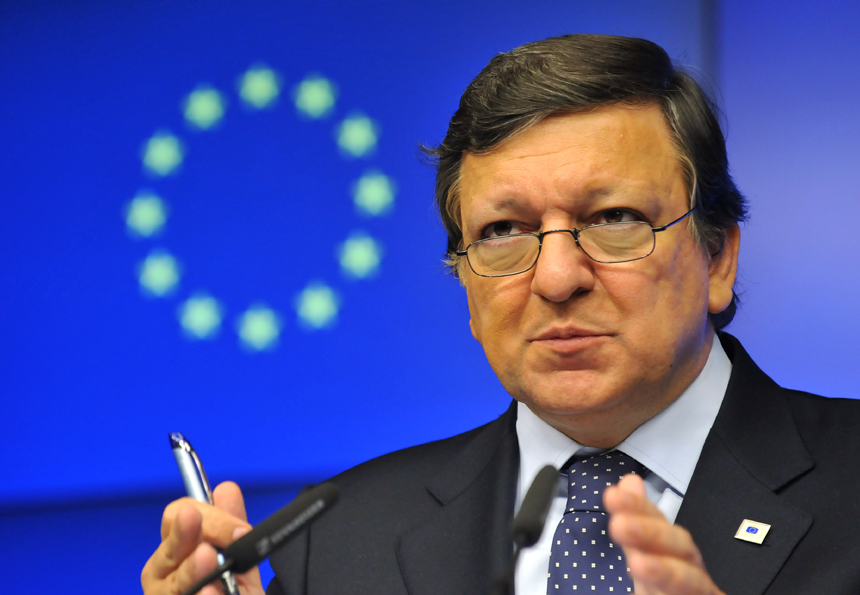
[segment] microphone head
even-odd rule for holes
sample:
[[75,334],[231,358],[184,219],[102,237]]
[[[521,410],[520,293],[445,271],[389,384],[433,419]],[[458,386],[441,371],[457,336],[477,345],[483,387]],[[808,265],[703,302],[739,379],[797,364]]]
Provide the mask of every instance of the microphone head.
[[339,490],[335,484],[327,482],[313,487],[302,492],[290,503],[258,524],[248,533],[223,550],[223,555],[226,560],[232,561],[231,570],[236,573],[244,573],[260,563],[274,551],[284,545],[302,529],[332,507],[339,499]]
[[541,538],[549,508],[558,488],[559,476],[558,470],[553,465],[547,465],[538,473],[528,490],[518,512],[511,525],[510,535],[516,545],[522,548],[534,545]]

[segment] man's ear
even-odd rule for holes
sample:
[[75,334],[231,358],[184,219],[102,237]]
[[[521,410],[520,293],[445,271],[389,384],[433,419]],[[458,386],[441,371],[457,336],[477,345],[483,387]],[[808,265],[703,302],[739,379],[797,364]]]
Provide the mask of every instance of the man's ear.
[[737,266],[740,241],[740,228],[735,224],[725,230],[725,239],[722,252],[713,256],[709,268],[709,313],[717,314],[725,310],[731,304],[733,297],[733,289],[737,273]]
[[476,330],[476,328],[472,318],[470,317],[469,323],[470,329],[474,339],[480,342],[480,339]]

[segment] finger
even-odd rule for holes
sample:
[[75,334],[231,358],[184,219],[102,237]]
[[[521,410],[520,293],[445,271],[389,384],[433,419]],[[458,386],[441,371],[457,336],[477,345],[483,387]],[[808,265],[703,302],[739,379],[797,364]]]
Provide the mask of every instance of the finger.
[[247,523],[247,516],[243,496],[241,490],[237,484],[233,482],[227,481],[220,484],[214,489],[213,494],[214,503],[216,507]]
[[168,504],[163,513],[160,530],[162,541],[165,541],[168,537],[177,515],[179,511],[185,504],[189,504],[193,505],[193,500],[189,498],[181,498]]
[[165,540],[170,532],[176,517],[180,510],[187,505],[198,509],[202,514],[206,514],[204,509],[207,505],[189,497],[183,497],[169,503],[166,507],[163,513],[161,525],[161,534],[162,540]]
[[162,539],[166,539],[178,511],[184,506],[190,506],[199,511],[203,519],[203,539],[217,547],[225,547],[233,542],[232,535],[236,527],[251,527],[243,518],[238,518],[229,512],[216,507],[188,498],[184,498],[171,503],[166,509],[162,521]]
[[670,525],[664,518],[658,519],[642,515],[627,513],[618,513],[611,517],[609,523],[609,534],[611,539],[626,551],[635,550],[652,555],[676,557],[699,568],[703,568],[702,557],[689,532],[682,527]]
[[647,499],[643,482],[641,478],[633,474],[624,476],[616,486],[610,486],[606,488],[603,495],[604,507],[611,514],[617,514],[622,512],[651,517],[658,519],[664,519],[663,515],[656,506]]
[[142,583],[149,575],[155,579],[163,579],[178,568],[186,558],[188,558],[202,540],[202,515],[194,506],[186,505],[179,508],[177,513],[174,517],[167,535],[145,566],[142,576]]
[[[189,588],[217,567],[217,559],[216,550],[206,543],[201,543],[176,572],[165,581],[168,586],[166,595],[176,595],[185,593]],[[259,572],[256,567],[243,574],[235,576],[242,595],[264,595]],[[215,579],[198,592],[201,595],[223,595],[223,590],[219,579]],[[248,531],[243,528],[236,528],[237,538]]]
[[[141,584],[145,593],[176,594],[184,592],[192,583],[180,579],[184,576],[196,576],[201,560],[196,550],[202,545],[202,515],[193,505],[180,506],[166,537],[147,562],[141,574]],[[203,563],[204,571],[209,566]]]
[[677,558],[647,554],[640,551],[633,551],[627,557],[627,563],[638,592],[656,592],[667,595],[724,595],[722,591],[715,585],[706,571],[702,568],[691,565]]
[[644,481],[640,475],[631,473],[622,477],[617,486],[623,490],[642,497],[646,497],[646,493]]
[[258,567],[255,567],[245,573],[240,575],[236,575],[236,580],[242,594],[257,595],[264,595],[265,592],[262,585],[260,574]]
[[[166,595],[182,595],[193,585],[216,568],[218,564],[216,551],[212,546],[204,542],[199,544],[192,553],[180,565],[177,570],[166,577]],[[221,593],[220,587],[214,584],[207,587],[199,593],[209,592],[213,595]]]

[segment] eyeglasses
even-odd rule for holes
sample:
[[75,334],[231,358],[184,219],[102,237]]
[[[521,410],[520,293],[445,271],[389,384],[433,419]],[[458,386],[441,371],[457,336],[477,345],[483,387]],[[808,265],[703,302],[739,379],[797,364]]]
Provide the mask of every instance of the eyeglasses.
[[679,218],[661,227],[654,227],[642,221],[605,223],[587,226],[581,229],[557,229],[534,233],[520,233],[499,237],[481,239],[471,243],[464,250],[456,251],[457,256],[465,256],[472,270],[478,275],[484,277],[501,277],[523,273],[534,267],[540,254],[544,236],[554,233],[570,233],[579,248],[591,259],[599,263],[619,263],[642,259],[653,253],[656,245],[656,233],[664,231],[683,220],[695,211],[695,207]]

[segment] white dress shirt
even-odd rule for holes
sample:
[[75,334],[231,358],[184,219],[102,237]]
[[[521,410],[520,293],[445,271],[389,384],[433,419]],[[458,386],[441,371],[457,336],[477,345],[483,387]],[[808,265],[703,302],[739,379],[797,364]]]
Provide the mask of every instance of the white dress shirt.
[[[729,382],[732,365],[715,335],[708,360],[698,377],[675,402],[638,428],[615,448],[635,459],[649,469],[644,478],[647,498],[657,506],[670,522],[674,523],[706,438],[716,417]],[[579,444],[537,417],[526,405],[518,403],[516,426],[520,455],[520,467],[516,507],[518,511],[526,491],[537,474],[546,464],[559,468],[581,449],[592,450]],[[552,538],[563,513],[567,495],[565,476],[560,473],[558,493],[551,506],[541,538],[536,545],[522,552],[515,572],[515,586],[517,595],[546,595],[547,574]]]

